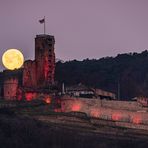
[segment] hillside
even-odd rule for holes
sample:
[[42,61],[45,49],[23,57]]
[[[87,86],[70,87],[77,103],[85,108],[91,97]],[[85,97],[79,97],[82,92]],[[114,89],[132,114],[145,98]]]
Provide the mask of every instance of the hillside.
[[68,61],[63,63],[59,61],[56,65],[56,80],[61,83],[64,82],[66,86],[67,85],[71,85],[81,83],[93,87],[100,88],[111,91],[117,94],[117,92],[119,84],[120,84],[120,93],[121,99],[125,99],[124,100],[132,98],[138,96],[143,96],[148,97],[148,51],[144,51],[141,53],[134,53],[120,54],[115,57],[107,57],[96,60],[97,59],[91,59],[93,60],[86,59],[82,61],[72,60],[74,61]]
[[[37,114],[44,120],[39,120],[30,114],[26,115],[20,112],[21,110],[17,108],[13,110],[6,108],[2,108],[4,109],[0,109],[0,147],[3,148],[43,148],[83,148],[91,148],[89,147],[98,148],[138,148],[147,148],[147,139],[148,139],[146,131],[137,132],[136,130],[118,128],[102,126],[100,124],[97,126],[91,126],[91,123],[89,123],[89,119],[86,120],[79,118],[67,116],[67,118],[61,114],[46,115],[42,115],[41,117],[42,111],[37,112]],[[36,108],[32,107],[32,112],[34,108]]]

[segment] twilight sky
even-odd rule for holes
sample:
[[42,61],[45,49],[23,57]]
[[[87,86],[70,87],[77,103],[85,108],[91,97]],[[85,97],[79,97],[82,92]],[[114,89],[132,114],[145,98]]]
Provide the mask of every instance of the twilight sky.
[[[55,36],[56,43],[55,47],[56,57],[63,60],[70,60],[75,59],[82,60],[88,58],[100,58],[106,56],[115,56],[119,53],[136,52],[140,52],[144,50],[148,49],[148,0],[0,0],[0,56],[7,48],[14,48],[21,49],[25,57],[25,60],[30,59],[34,59],[34,39],[37,34],[43,34],[43,25],[38,22],[38,20],[43,18],[44,14],[46,17],[46,29],[47,34],[51,34]],[[0,69],[3,69],[1,61],[0,63]]]

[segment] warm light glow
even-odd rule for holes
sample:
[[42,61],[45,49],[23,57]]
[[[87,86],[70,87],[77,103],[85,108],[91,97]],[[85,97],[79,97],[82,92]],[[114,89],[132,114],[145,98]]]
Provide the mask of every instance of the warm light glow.
[[27,101],[31,101],[36,97],[36,93],[31,92],[27,92],[26,94],[25,92],[25,97]]
[[117,121],[119,121],[122,117],[121,113],[113,113],[112,116],[112,120]]
[[101,113],[100,112],[99,110],[94,108],[94,109],[91,110],[90,113],[91,116],[97,118],[99,118]]
[[61,112],[61,109],[59,108],[55,108],[54,111],[57,112]]
[[80,111],[81,107],[80,103],[75,103],[72,105],[72,109],[70,110],[75,111]]
[[143,121],[142,120],[140,116],[134,116],[132,120],[133,120],[133,123],[138,124],[139,124]]
[[48,104],[52,103],[51,102],[51,98],[49,97],[45,98],[44,101]]
[[11,70],[18,69],[23,65],[24,59],[23,55],[19,50],[15,49],[10,49],[8,50],[3,54],[2,59],[3,64],[7,69]]

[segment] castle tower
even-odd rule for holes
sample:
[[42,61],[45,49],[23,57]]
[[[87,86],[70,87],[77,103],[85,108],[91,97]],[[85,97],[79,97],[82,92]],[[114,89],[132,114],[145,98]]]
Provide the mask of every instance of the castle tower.
[[37,35],[35,39],[35,52],[36,70],[36,78],[37,86],[40,88],[45,88],[49,87],[49,85],[53,84],[54,80],[55,66],[55,56],[54,47],[55,41],[54,36],[48,35]]
[[3,97],[7,100],[17,100],[17,93],[18,87],[22,85],[22,69],[17,69],[19,70],[12,70],[14,71],[9,70],[5,70],[3,71],[4,77],[3,91],[4,95]]

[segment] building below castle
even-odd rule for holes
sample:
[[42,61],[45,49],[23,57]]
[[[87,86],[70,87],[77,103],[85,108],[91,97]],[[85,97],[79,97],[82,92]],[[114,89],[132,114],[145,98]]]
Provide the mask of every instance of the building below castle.
[[55,41],[54,36],[48,35],[37,35],[35,39],[35,60],[29,60],[25,61],[23,66],[21,69],[10,71],[12,70],[5,70],[0,74],[3,78],[0,83],[1,83],[0,92],[1,97],[7,100],[20,100],[24,99],[29,101],[37,97],[40,98],[49,97],[49,95],[51,95],[50,87],[54,84],[55,62],[55,56],[54,47]]

